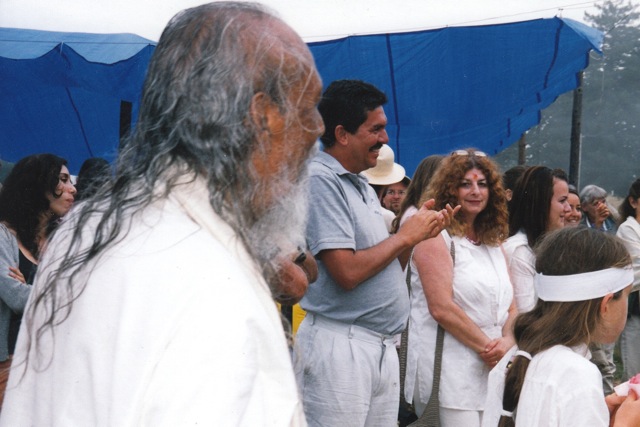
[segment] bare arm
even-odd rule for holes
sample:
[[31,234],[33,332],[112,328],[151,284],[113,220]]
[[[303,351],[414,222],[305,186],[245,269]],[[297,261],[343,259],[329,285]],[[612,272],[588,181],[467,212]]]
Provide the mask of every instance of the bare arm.
[[430,210],[434,202],[431,200],[422,207],[418,213],[408,220],[398,232],[376,245],[367,249],[354,251],[350,249],[334,249],[321,251],[317,256],[323,262],[334,281],[345,290],[352,290],[366,280],[379,273],[404,252],[409,250],[419,242],[437,236],[450,223],[450,219],[459,209],[448,208],[439,212]]
[[469,318],[465,312],[453,299],[453,264],[449,250],[442,235],[436,238],[424,241],[417,245],[414,252],[414,259],[427,300],[429,311],[434,319],[448,332],[465,345],[478,353],[483,353],[492,340]]

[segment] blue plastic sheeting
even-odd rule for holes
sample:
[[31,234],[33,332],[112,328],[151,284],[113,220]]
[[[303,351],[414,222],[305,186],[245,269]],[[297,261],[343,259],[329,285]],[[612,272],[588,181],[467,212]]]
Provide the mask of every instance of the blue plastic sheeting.
[[131,102],[132,123],[137,116],[139,100],[146,71],[155,43],[132,34],[100,34],[66,33],[0,28],[0,158],[13,162],[29,154],[51,152],[66,158],[72,173],[77,173],[83,161],[88,157],[99,156],[114,160],[119,145],[121,101]]
[[540,111],[548,106],[561,94],[577,87],[577,73],[587,67],[590,49],[600,52],[603,34],[574,20],[554,18],[508,24],[474,27],[454,27],[422,32],[352,37],[310,45],[325,86],[335,79],[353,78],[367,81],[381,88],[390,97],[385,109],[389,122],[390,145],[396,153],[396,162],[401,163],[411,175],[419,163],[428,154],[446,154],[457,148],[474,147],[493,155],[519,139],[522,134],[540,121]]
[[[389,121],[390,144],[396,153],[396,161],[403,164],[411,175],[422,158],[433,153],[446,153],[456,148],[473,146],[493,155],[520,138],[522,133],[539,122],[540,110],[552,103],[559,95],[576,87],[576,73],[587,66],[589,50],[600,50],[603,34],[575,21],[554,18],[509,24],[478,27],[459,27],[400,34],[349,37],[310,45],[325,86],[335,79],[354,78],[371,82],[387,93],[389,101],[385,108]],[[144,75],[154,47],[154,42],[129,34],[96,34],[58,33],[0,28],[0,158],[14,162],[27,155],[39,152],[52,152],[68,159],[71,172],[76,174],[83,160],[93,155],[114,159],[119,143],[121,100],[131,102],[135,121]]]

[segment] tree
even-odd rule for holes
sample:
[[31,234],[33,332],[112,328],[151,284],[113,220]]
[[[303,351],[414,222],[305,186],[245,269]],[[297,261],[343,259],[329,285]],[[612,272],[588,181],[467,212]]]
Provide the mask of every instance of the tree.
[[[589,67],[585,70],[583,93],[581,185],[594,183],[619,195],[624,195],[633,179],[640,174],[639,161],[640,133],[640,61],[640,34],[638,5],[622,0],[608,0],[602,4],[596,4],[597,13],[585,15],[585,20],[604,33],[603,57],[592,53]],[[527,155],[527,164],[540,164],[568,169],[572,98],[572,94],[564,94],[551,106],[544,111],[539,125],[528,132],[527,141],[530,145]],[[514,163],[513,147],[497,158],[505,169]]]

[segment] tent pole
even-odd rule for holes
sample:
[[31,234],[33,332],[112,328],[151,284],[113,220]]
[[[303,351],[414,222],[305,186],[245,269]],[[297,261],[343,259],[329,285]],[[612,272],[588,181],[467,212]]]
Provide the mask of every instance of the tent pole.
[[122,148],[125,139],[129,134],[131,129],[132,117],[132,103],[128,101],[121,100],[120,107],[120,115],[119,138],[120,136],[119,148]]
[[523,133],[518,141],[518,165],[525,165],[526,163],[526,140],[525,133]]
[[573,94],[572,126],[571,130],[569,178],[569,182],[575,186],[580,191],[580,171],[581,149],[581,123],[582,103],[583,81],[583,70],[577,73],[578,85]]

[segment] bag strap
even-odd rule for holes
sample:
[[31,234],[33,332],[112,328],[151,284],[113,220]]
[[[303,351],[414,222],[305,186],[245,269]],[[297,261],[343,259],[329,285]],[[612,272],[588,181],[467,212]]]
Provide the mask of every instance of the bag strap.
[[[441,373],[443,346],[445,332],[442,326],[438,323],[435,351],[432,388],[429,400],[423,413],[418,420],[411,424],[410,427],[440,427],[439,410],[439,388]],[[451,238],[450,254],[452,259],[453,265],[455,265],[455,245]]]
[[[404,394],[404,390],[406,371],[408,349],[409,327],[409,321],[406,326],[401,335],[401,343],[399,351],[400,383],[400,404],[413,412],[413,405],[406,401]],[[406,276],[406,283],[409,295],[411,297],[411,263],[413,256],[413,251],[412,249],[406,268],[407,273]]]

